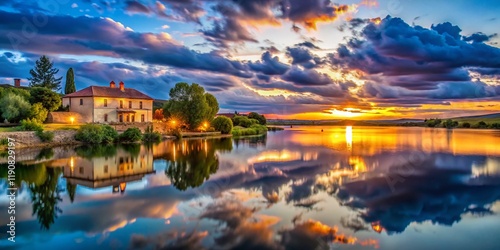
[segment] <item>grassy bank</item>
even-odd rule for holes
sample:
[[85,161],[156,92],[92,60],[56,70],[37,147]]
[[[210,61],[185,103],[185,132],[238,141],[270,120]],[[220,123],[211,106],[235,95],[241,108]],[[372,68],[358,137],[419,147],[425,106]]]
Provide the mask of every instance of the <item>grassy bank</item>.
[[232,135],[235,136],[242,136],[259,135],[266,134],[268,130],[269,129],[265,126],[257,124],[255,124],[251,126],[247,128],[246,128],[239,126],[235,126],[232,131]]

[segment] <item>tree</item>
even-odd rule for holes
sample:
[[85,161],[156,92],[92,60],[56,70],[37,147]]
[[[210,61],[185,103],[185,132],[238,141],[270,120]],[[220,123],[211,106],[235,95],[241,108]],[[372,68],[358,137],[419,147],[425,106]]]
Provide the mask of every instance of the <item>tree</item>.
[[219,116],[212,121],[212,126],[216,131],[220,131],[223,134],[231,134],[231,132],[233,128],[233,124],[232,120],[227,117],[221,116]]
[[66,94],[70,94],[76,92],[76,90],[74,78],[74,73],[72,68],[69,68],[66,75],[65,93]]
[[31,94],[30,101],[32,103],[42,103],[45,108],[50,112],[57,110],[61,105],[62,101],[61,96],[47,88],[43,87],[32,87],[30,90],[30,96]]
[[219,104],[217,100],[213,95],[209,93],[205,93],[205,98],[209,108],[208,107],[207,119],[208,121],[212,121],[219,111]]
[[175,87],[170,90],[170,99],[163,107],[166,118],[174,117],[181,120],[181,122],[186,123],[190,129],[195,129],[205,122],[211,121],[219,109],[217,101],[212,95],[207,95],[203,87],[195,83],[190,85],[184,82],[176,83]]
[[481,121],[476,125],[480,128],[486,128],[489,126],[483,121]]
[[454,121],[450,120],[452,119],[447,119],[444,123],[443,125],[445,125],[443,126],[449,129],[451,129],[458,126],[458,122]]
[[48,113],[48,111],[45,107],[44,108],[42,103],[34,103],[31,107],[30,113],[29,117],[33,119],[40,123],[42,123],[46,120]]
[[266,125],[267,121],[265,117],[264,116],[259,114],[255,112],[251,112],[250,114],[249,112],[248,118],[253,119],[254,119],[258,120],[260,125]]
[[34,184],[29,184],[29,189],[31,194],[32,210],[33,215],[36,215],[40,224],[42,229],[49,229],[51,225],[55,222],[55,220],[62,211],[58,205],[62,200],[60,194],[63,190],[59,185],[59,177],[62,172],[62,168],[47,168],[47,177],[45,181],[40,185]]
[[153,119],[158,120],[163,120],[164,118],[163,110],[161,109],[156,109],[154,112]]
[[36,62],[35,68],[30,70],[31,77],[27,79],[30,81],[29,87],[45,87],[49,89],[57,91],[61,89],[61,83],[62,77],[56,79],[55,75],[59,72],[59,69],[53,68],[53,64],[47,56],[43,55]]
[[10,122],[18,122],[23,119],[28,117],[31,109],[31,105],[25,100],[21,96],[11,93],[6,94],[8,95],[3,96],[0,100],[0,110],[2,114],[2,118],[6,119]]

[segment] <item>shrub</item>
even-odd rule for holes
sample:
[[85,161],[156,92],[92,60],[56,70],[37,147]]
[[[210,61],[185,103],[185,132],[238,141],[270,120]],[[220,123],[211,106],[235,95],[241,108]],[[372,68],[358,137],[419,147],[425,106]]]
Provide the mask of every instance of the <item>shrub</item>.
[[467,122],[464,122],[462,125],[463,128],[470,128],[471,126],[471,124]]
[[262,125],[256,124],[254,125],[253,125],[249,128],[245,128],[240,126],[236,126],[232,131],[232,135],[236,137],[237,136],[244,136],[257,135],[266,134],[267,132],[267,127]]
[[244,116],[236,116],[234,117],[233,118],[233,122],[234,126],[239,126],[247,128],[254,124],[248,117]]
[[75,134],[75,139],[82,142],[90,144],[97,144],[102,143],[104,136],[104,134],[100,125],[92,124],[87,124],[80,127],[76,135]]
[[103,137],[102,138],[102,142],[105,143],[114,143],[118,138],[118,134],[116,130],[112,127],[108,125],[102,125],[101,128]]
[[45,131],[37,130],[35,133],[40,139],[43,142],[50,142],[52,141],[54,137],[54,133],[51,131]]
[[122,133],[119,137],[120,142],[128,143],[132,143],[140,141],[142,138],[142,133],[139,128],[133,127],[135,128],[129,128]]
[[8,145],[9,142],[8,138],[2,138],[0,141],[0,145],[6,145],[4,146]]
[[254,119],[258,120],[259,124],[262,125],[266,125],[267,121],[265,117],[264,116],[259,114],[255,112],[251,112],[250,114],[249,112],[248,118],[253,119]]
[[500,129],[500,123],[491,123],[489,127],[493,129]]
[[172,131],[172,135],[176,137],[178,139],[182,139],[183,137],[182,130],[180,128],[176,128]]
[[477,127],[482,128],[487,128],[488,126],[484,121],[480,121],[477,125]]
[[153,130],[153,126],[148,126],[146,129],[144,134],[143,135],[143,141],[148,142],[157,142],[161,140],[161,134],[158,132]]
[[25,119],[27,120],[22,120],[21,123],[20,130],[25,131],[43,131],[43,127],[42,124],[35,119]]
[[36,103],[31,106],[30,114],[29,117],[34,120],[36,120],[41,123],[43,123],[46,119],[48,114],[48,110],[40,103]]
[[213,120],[211,125],[216,131],[220,131],[223,134],[230,134],[233,129],[233,124],[232,120],[227,117],[221,116],[219,116]]
[[21,96],[11,93],[6,94],[8,95],[3,96],[0,100],[0,111],[2,118],[6,119],[10,122],[18,122],[23,119],[28,117],[31,109],[31,105]]

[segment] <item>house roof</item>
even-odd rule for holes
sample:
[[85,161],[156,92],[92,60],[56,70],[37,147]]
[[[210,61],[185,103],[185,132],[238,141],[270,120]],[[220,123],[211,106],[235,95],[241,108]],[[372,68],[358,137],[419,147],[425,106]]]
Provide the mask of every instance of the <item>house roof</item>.
[[121,91],[117,86],[116,88],[97,86],[90,86],[79,91],[66,95],[62,98],[71,97],[113,97],[118,98],[139,99],[143,99],[154,100],[151,97],[135,89],[129,88],[124,88],[124,91]]

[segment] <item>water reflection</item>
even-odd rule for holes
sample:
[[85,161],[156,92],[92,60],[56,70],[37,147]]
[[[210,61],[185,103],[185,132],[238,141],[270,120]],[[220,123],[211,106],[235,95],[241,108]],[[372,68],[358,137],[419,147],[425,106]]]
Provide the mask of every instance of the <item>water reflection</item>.
[[[32,152],[25,156],[25,165],[18,166],[16,184],[32,204],[19,204],[18,228],[26,238],[21,238],[19,248],[30,249],[34,241],[45,248],[59,246],[61,240],[78,238],[80,247],[126,249],[133,248],[230,249],[248,248],[265,249],[327,249],[333,247],[343,249],[372,249],[378,247],[382,249],[420,249],[449,247],[455,249],[493,249],[500,241],[493,233],[500,230],[500,163],[499,136],[492,131],[479,131],[473,136],[470,131],[455,130],[450,133],[445,130],[377,128],[330,128],[296,127],[291,130],[243,140],[222,139],[167,141],[155,145],[108,148],[82,148]],[[470,230],[479,233],[483,240],[475,242],[466,241]],[[54,242],[35,240],[45,235],[54,238]],[[473,137],[481,141],[481,145],[469,146]],[[2,166],[0,173],[2,180],[8,176]],[[49,230],[44,232],[37,231],[37,224]],[[6,210],[4,201],[0,200],[0,209]],[[451,237],[456,240],[442,240]]]

